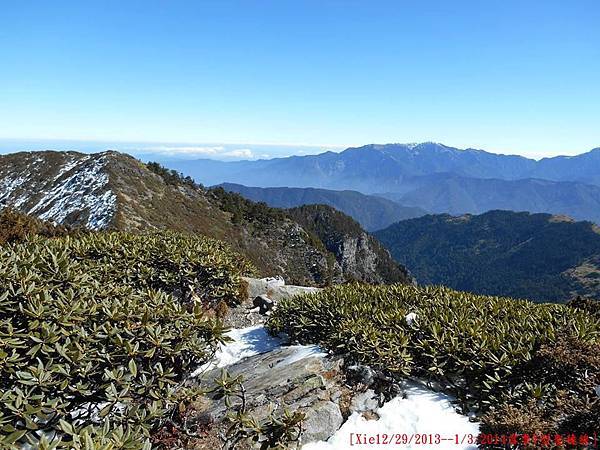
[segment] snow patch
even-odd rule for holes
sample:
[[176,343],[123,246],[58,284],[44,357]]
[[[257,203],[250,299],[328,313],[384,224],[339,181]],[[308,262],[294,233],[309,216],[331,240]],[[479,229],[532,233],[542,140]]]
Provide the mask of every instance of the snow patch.
[[410,326],[411,325],[415,322],[417,318],[417,314],[413,312],[411,312],[405,316],[406,323]]
[[0,182],[0,202],[2,202],[10,197],[14,191],[23,185],[27,181],[27,177],[20,176],[12,178],[7,177]]
[[286,366],[298,361],[311,357],[323,357],[327,355],[327,353],[323,352],[321,348],[316,345],[296,345],[288,347],[295,350],[293,354],[285,358],[279,362],[276,367],[281,367]]
[[[245,358],[269,352],[281,347],[287,341],[284,338],[271,336],[262,324],[229,331],[226,336],[230,337],[233,341],[221,346],[221,348],[216,352],[212,362],[202,365],[193,372],[191,376],[196,377],[209,370],[228,366],[240,361]],[[277,366],[284,366],[308,357],[325,355],[318,346],[312,345],[309,346],[299,345],[289,347],[295,350],[294,354],[289,356],[278,363]]]
[[[356,443],[356,435],[363,432],[366,436],[404,434],[409,436],[419,434],[432,434],[434,438],[438,434],[443,438],[453,438],[457,434],[460,440],[464,435],[472,435],[475,439],[479,433],[479,425],[469,421],[468,417],[458,414],[451,403],[451,398],[443,394],[434,392],[416,383],[405,383],[406,398],[396,397],[375,411],[380,417],[376,420],[367,420],[358,412],[354,412],[336,433],[327,441],[309,443],[303,446],[302,450],[344,450],[351,447],[351,435]],[[416,449],[435,449],[476,450],[478,445],[457,445],[442,441],[437,445],[430,445],[414,444],[414,438],[412,443],[394,446],[403,450]],[[389,449],[391,445],[375,445],[359,446],[375,450],[380,449]]]
[[[457,434],[461,438],[470,435],[475,439],[479,433],[479,424],[469,421],[468,417],[457,413],[452,403],[452,398],[441,393],[435,392],[415,382],[404,382],[404,396],[398,396],[376,410],[378,420],[366,420],[360,412],[354,412],[336,433],[327,441],[309,443],[303,446],[304,450],[344,450],[351,447],[351,437],[361,433],[370,436],[386,434],[390,436],[396,433],[408,435],[425,434],[453,439]],[[284,345],[287,340],[283,337],[272,337],[261,324],[241,329],[234,329],[225,334],[234,341],[221,346],[214,356],[213,361],[198,368],[191,376],[195,377],[211,369],[228,366],[248,357],[272,351]],[[288,347],[295,350],[293,354],[279,361],[272,369],[276,369],[313,356],[322,357],[327,355],[317,345],[297,345]],[[439,445],[408,444],[397,446],[407,450],[428,448],[442,450],[450,447],[456,450],[477,450],[477,445],[458,445],[441,440]],[[368,445],[369,449],[389,449],[391,444],[385,445]]]
[[[79,160],[71,160],[60,169],[54,180],[53,186],[27,213],[37,215],[40,219],[63,223],[72,214],[86,212],[88,217],[85,225],[89,228],[95,230],[106,228],[109,224],[116,210],[116,195],[108,187],[108,175],[104,171],[106,163],[106,158],[102,157],[92,160],[89,156]],[[79,169],[69,174],[78,165]]]

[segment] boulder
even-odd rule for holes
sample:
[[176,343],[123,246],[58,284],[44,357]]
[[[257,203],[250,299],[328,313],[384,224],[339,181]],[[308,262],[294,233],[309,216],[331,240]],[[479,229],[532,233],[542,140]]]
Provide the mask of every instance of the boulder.
[[322,401],[314,404],[312,408],[307,413],[303,425],[303,431],[301,439],[302,443],[306,443],[316,441],[326,440],[330,437],[340,428],[344,421],[339,405],[331,401]]
[[274,303],[270,298],[265,295],[259,295],[253,299],[253,305],[255,308],[259,308],[259,314],[265,315],[273,309]]
[[[285,408],[291,411],[300,411],[306,415],[303,424],[302,443],[327,439],[337,431],[344,421],[340,408],[340,403],[344,398],[348,398],[348,388],[342,383],[341,369],[343,362],[340,358],[317,356],[310,356],[297,359],[301,346],[280,347],[268,353],[249,357],[226,368],[231,376],[242,375],[247,405],[247,412],[259,420],[264,419],[272,413],[277,415]],[[227,410],[224,400],[209,394],[204,400],[206,406],[195,414],[204,418],[210,416],[212,423],[223,423]],[[213,369],[196,382],[203,388],[214,386],[214,379],[219,377],[221,369]]]

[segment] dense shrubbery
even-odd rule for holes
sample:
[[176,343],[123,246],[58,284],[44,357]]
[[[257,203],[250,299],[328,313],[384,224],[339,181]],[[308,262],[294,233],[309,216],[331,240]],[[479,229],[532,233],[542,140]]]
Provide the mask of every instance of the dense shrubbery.
[[19,242],[35,235],[41,235],[47,237],[62,236],[67,234],[69,230],[61,226],[57,226],[45,221],[40,220],[36,218],[16,211],[9,208],[5,208],[0,213],[0,244]]
[[227,191],[221,187],[216,187],[209,190],[219,203],[222,209],[232,214],[232,223],[257,222],[267,224],[284,220],[287,216],[283,209],[269,207],[266,203],[260,202],[253,202],[244,198],[239,194]]
[[584,311],[593,316],[600,321],[600,301],[582,297],[578,297],[566,303],[568,306],[579,310]]
[[[414,376],[434,381],[457,398],[464,411],[490,412],[487,424],[494,428],[493,412],[509,406],[525,412],[532,402],[541,405],[538,418],[549,422],[555,431],[572,419],[589,432],[595,431],[584,424],[598,421],[598,402],[592,384],[600,382],[600,365],[596,353],[600,339],[600,322],[589,314],[563,305],[539,304],[505,298],[479,296],[442,287],[386,286],[376,287],[352,285],[331,288],[319,293],[282,301],[268,323],[272,332],[287,332],[293,340],[304,343],[315,342],[333,351],[347,353],[349,358],[397,377]],[[562,397],[571,394],[583,404],[569,403],[570,411],[563,406]],[[417,316],[415,323],[408,324],[405,316],[413,311]],[[554,408],[561,408],[561,413],[548,416]],[[577,414],[589,414],[589,419],[577,419]]]
[[156,162],[150,162],[145,165],[150,169],[150,170],[160,176],[167,184],[176,185],[186,185],[195,188],[202,188],[202,184],[198,184],[189,176],[185,176],[181,173],[175,170],[169,169]]
[[176,234],[135,235],[112,233],[46,240],[40,238],[0,249],[0,448],[27,442],[35,448],[51,448],[57,445],[69,448],[136,448],[149,445],[148,436],[175,412],[182,385],[188,372],[210,358],[218,343],[224,339],[222,323],[205,315],[203,305],[237,301],[239,293],[239,275],[245,268],[239,257],[228,252],[219,241]]

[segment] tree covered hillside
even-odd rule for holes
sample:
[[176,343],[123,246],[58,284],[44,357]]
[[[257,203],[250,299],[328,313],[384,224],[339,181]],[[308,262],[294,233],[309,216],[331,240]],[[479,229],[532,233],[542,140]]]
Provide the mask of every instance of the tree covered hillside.
[[576,222],[566,217],[505,211],[492,211],[481,215],[466,215],[455,217],[448,215],[430,215],[420,218],[403,221],[375,233],[378,238],[399,262],[408,266],[419,283],[446,285],[456,289],[485,294],[502,295],[545,301],[563,302],[576,295],[600,297],[600,228],[589,222]]
[[318,204],[328,205],[350,216],[364,227],[368,231],[380,230],[398,221],[425,215],[426,211],[417,207],[407,207],[386,198],[370,195],[366,195],[356,191],[345,190],[341,191],[323,189],[309,188],[271,187],[266,188],[252,187],[230,183],[224,183],[220,186],[231,192],[236,192],[250,200],[258,202],[264,202],[272,207],[287,208]]

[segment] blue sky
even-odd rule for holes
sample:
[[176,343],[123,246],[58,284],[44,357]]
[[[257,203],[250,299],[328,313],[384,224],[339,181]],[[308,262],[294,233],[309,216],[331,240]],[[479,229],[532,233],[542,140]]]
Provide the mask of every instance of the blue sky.
[[251,157],[309,152],[375,143],[435,141],[463,148],[470,147],[536,157],[580,153],[600,145],[600,2],[595,1],[307,1],[145,1],[4,2],[0,14],[0,150],[7,151],[14,147],[49,148],[66,145],[85,148],[104,145],[137,153],[153,151],[188,154],[196,147],[200,156],[236,159],[235,151],[250,151]]

